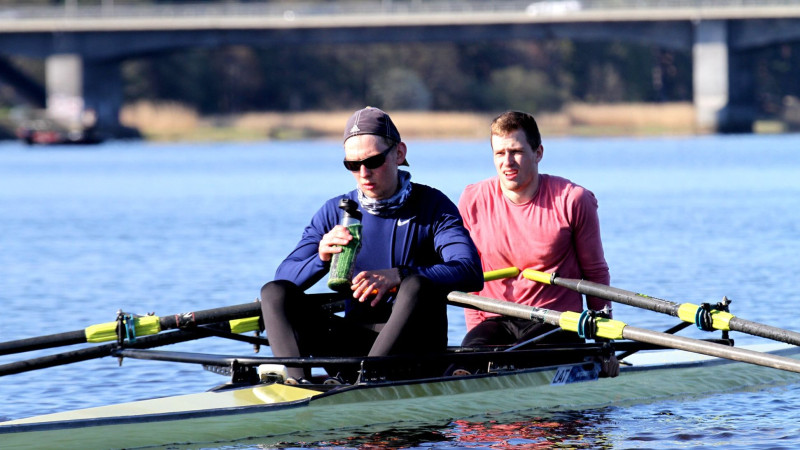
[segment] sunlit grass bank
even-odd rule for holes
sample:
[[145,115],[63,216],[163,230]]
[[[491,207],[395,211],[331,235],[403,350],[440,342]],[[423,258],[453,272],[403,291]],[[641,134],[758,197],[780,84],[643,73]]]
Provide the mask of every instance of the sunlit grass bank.
[[[342,128],[351,111],[309,112],[286,113],[270,112],[206,117],[185,106],[172,103],[159,104],[141,102],[124,106],[121,115],[122,124],[139,129],[147,139],[163,141],[179,140],[213,141],[278,139],[339,138],[342,134]],[[683,135],[696,133],[694,111],[691,103],[666,103],[662,104],[571,105],[557,113],[535,113],[544,136],[576,135],[580,136],[631,135]],[[487,138],[489,125],[495,114],[486,113],[395,111],[389,111],[405,139],[469,138]]]

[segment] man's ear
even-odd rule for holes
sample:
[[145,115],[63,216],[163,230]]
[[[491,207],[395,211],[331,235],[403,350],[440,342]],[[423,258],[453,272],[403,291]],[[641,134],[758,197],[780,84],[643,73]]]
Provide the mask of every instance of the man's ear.
[[399,166],[405,161],[407,150],[406,144],[403,142],[399,142],[397,145],[397,165]]

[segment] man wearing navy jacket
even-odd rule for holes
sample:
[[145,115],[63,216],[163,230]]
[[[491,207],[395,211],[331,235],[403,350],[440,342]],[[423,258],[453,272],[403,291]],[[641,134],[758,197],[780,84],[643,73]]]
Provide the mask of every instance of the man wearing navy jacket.
[[[355,190],[327,201],[312,218],[297,246],[277,269],[275,280],[266,284],[261,291],[262,310],[266,332],[274,355],[280,357],[313,356],[383,356],[391,354],[419,354],[445,351],[447,344],[446,294],[452,290],[479,291],[483,285],[481,263],[476,249],[456,207],[443,193],[431,187],[411,182],[409,172],[398,169],[406,162],[407,148],[390,117],[380,109],[368,107],[355,112],[348,121],[344,131],[345,168],[353,174],[357,185]],[[355,200],[362,215],[361,249],[356,259],[351,299],[347,301],[344,317],[326,315],[309,307],[304,291],[328,273],[332,256],[353,238],[348,230],[340,224],[341,212],[337,205],[344,198]],[[290,366],[288,383],[306,383],[310,373],[300,368]],[[351,382],[356,373],[342,373],[341,377]]]

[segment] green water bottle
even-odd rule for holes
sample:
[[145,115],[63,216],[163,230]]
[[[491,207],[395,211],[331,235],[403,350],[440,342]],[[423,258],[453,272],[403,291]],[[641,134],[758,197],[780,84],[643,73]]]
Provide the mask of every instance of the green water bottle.
[[342,252],[334,254],[331,261],[328,284],[328,287],[336,291],[340,291],[349,290],[354,273],[355,264],[355,260],[361,246],[361,236],[362,226],[361,221],[362,215],[357,209],[357,203],[349,199],[342,199],[338,206],[343,210],[343,214],[341,224],[347,228],[352,236],[351,241],[345,246],[343,246]]

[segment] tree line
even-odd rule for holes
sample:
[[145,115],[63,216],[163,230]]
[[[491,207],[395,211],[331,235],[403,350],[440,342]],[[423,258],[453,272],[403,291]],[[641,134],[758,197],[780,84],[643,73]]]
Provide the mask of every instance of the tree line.
[[380,105],[391,110],[490,111],[509,107],[535,111],[557,111],[566,103],[577,101],[594,103],[690,101],[692,96],[691,55],[621,43],[582,43],[560,40],[547,42],[360,44],[346,44],[258,48],[238,46],[209,50],[200,49],[160,55],[126,62],[123,67],[126,100],[171,100],[191,105],[203,113],[233,113],[257,110],[288,111],[347,109],[367,104]]
[[[234,113],[250,111],[290,111],[352,109],[368,104],[394,110],[485,111],[514,108],[532,111],[558,111],[566,103],[675,102],[692,101],[692,53],[621,42],[577,42],[565,40],[467,43],[339,44],[257,48],[239,46],[208,50],[193,50],[130,61],[124,65],[125,95],[128,101],[143,99],[176,101],[192,106],[202,113]],[[800,96],[800,42],[769,47],[751,52],[756,102],[764,117],[779,115],[787,98]]]

